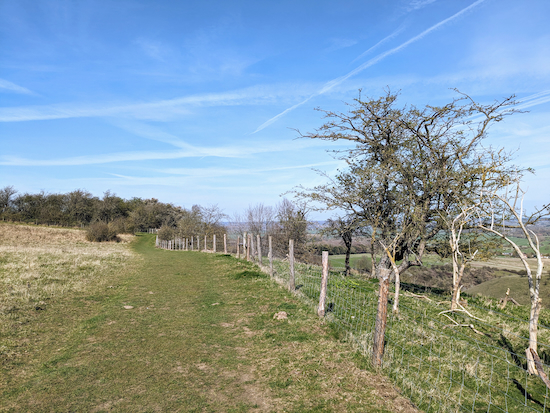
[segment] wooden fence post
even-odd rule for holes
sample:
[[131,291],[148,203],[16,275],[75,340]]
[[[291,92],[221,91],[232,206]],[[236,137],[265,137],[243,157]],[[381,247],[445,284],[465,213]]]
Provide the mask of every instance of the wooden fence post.
[[293,240],[289,240],[289,266],[290,272],[289,283],[289,287],[290,291],[295,291],[295,282],[294,261],[294,242]]
[[373,347],[372,362],[375,368],[381,367],[383,358],[386,326],[387,324],[387,304],[389,289],[389,284],[391,269],[381,269],[379,277],[379,285],[378,304],[373,341]]
[[261,244],[261,239],[260,235],[257,235],[257,242],[258,260],[259,264],[262,265],[262,261]]
[[250,238],[251,238],[250,234],[247,234],[247,238],[246,253],[246,260],[249,261],[250,261]]
[[238,235],[237,238],[237,246],[236,251],[237,259],[240,259],[240,235]]
[[269,239],[269,253],[270,271],[270,276],[273,277],[273,260],[272,241],[272,237],[270,234]]
[[206,253],[207,249],[207,235],[205,235],[204,238],[204,250]]
[[156,237],[155,246],[158,247],[159,245],[158,239],[158,235],[156,235]]
[[191,251],[195,250],[194,249],[194,236],[192,236],[191,239]]
[[216,234],[213,234],[213,252],[216,253]]
[[227,236],[225,235],[228,235],[224,233],[224,254],[227,254]]
[[325,307],[327,291],[328,277],[328,251],[322,251],[322,275],[320,295],[318,311],[318,317],[325,317]]
[[252,260],[253,262],[255,258],[255,252],[254,239],[253,234],[251,234],[249,235],[250,245],[250,253]]

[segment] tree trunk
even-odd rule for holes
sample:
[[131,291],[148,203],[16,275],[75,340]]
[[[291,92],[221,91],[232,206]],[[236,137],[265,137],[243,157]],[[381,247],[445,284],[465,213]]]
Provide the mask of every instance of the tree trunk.
[[375,274],[376,269],[375,262],[375,238],[376,234],[374,230],[373,230],[370,247],[371,263],[371,276],[372,278]]
[[[455,264],[455,260],[453,256],[453,285],[452,289],[451,310],[453,311],[457,309],[460,298],[461,287],[460,285],[463,275],[465,267],[465,263],[461,263],[459,267],[457,261]],[[455,267],[456,264],[456,269]]]
[[373,346],[372,364],[376,367],[381,367],[383,357],[385,340],[385,333],[387,321],[387,309],[389,286],[391,270],[387,268],[379,268],[379,292],[377,314],[375,324],[375,328]]
[[346,247],[345,266],[345,276],[349,276],[350,274],[350,264],[349,266],[351,250],[352,242],[352,236],[350,232],[345,232],[342,234],[342,238]]
[[534,352],[538,354],[537,350],[538,336],[538,328],[537,330],[539,316],[541,308],[541,300],[538,296],[532,303],[530,311],[529,330],[529,345],[526,350],[527,364],[527,369],[530,374],[538,374],[533,356],[530,350],[532,349]]
[[400,274],[398,268],[394,265],[396,264],[392,263],[393,270],[395,275],[395,293],[394,297],[393,310],[394,314],[398,314],[399,310],[399,304],[400,284]]

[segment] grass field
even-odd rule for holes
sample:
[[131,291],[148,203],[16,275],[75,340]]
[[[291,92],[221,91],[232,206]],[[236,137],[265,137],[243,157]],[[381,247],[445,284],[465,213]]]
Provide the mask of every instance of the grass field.
[[[252,264],[221,255],[153,249],[154,237],[147,235],[138,236],[132,245],[86,243],[78,231],[52,234],[36,228],[28,229],[28,234],[13,241],[12,228],[3,228],[0,282],[12,286],[12,294],[3,294],[1,315],[11,327],[2,329],[0,411],[165,412],[229,412],[268,411],[279,412],[416,411],[409,402],[397,394],[388,380],[365,370],[366,362],[347,345],[336,340],[331,325],[313,315],[312,309],[268,279]],[[285,311],[289,318],[281,320],[272,318],[279,311]],[[31,292],[25,295],[26,280],[31,280]]]
[[[388,314],[388,325],[386,330],[383,369],[418,406],[427,412],[460,411],[485,412],[547,412],[549,407],[548,390],[539,377],[529,375],[526,370],[525,351],[528,345],[528,327],[529,307],[509,305],[501,310],[498,300],[463,293],[465,310],[449,311],[450,297],[448,293],[438,294],[431,289],[403,283],[398,314]],[[349,335],[367,355],[371,355],[377,304],[378,280],[359,277],[342,277],[341,272],[335,271],[329,277],[327,296],[329,315],[344,335]],[[318,299],[320,287],[320,268],[310,265],[298,264],[296,268],[296,284],[304,295],[313,300]],[[550,369],[550,311],[543,309],[540,316],[538,352],[546,367]],[[288,262],[277,262],[276,275],[288,281]],[[394,297],[390,291],[390,303]]]

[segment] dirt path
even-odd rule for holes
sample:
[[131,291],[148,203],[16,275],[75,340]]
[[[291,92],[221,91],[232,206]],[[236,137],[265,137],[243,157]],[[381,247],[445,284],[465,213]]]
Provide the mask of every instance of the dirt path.
[[[220,255],[154,250],[151,236],[141,236],[134,249],[144,258],[142,267],[132,274],[122,275],[103,291],[91,297],[73,297],[71,301],[50,310],[58,312],[49,318],[45,317],[40,328],[44,334],[51,334],[57,340],[46,340],[40,350],[41,360],[24,381],[12,379],[14,386],[1,398],[4,411],[167,412],[284,412],[415,411],[410,402],[398,395],[387,380],[362,369],[365,361],[353,352],[348,345],[335,339],[329,326],[316,318],[310,308],[257,272],[251,264]],[[64,316],[83,314],[70,330],[61,335],[55,332]],[[279,320],[273,315],[285,311],[288,318]]]

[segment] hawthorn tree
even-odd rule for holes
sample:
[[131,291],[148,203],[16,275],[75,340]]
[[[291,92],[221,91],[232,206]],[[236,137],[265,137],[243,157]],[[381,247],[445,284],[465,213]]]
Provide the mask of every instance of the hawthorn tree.
[[[329,183],[312,188],[297,188],[294,192],[298,198],[314,201],[318,209],[331,210],[343,210],[356,216],[371,232],[372,242],[381,245],[384,251],[374,264],[375,273],[379,280],[379,297],[373,347],[373,364],[380,367],[383,355],[389,284],[392,271],[397,276],[412,266],[421,266],[427,243],[446,227],[439,212],[474,202],[483,183],[483,174],[487,169],[485,163],[491,157],[492,149],[483,147],[482,142],[490,125],[515,112],[513,96],[487,105],[478,104],[469,96],[457,91],[458,96],[446,105],[420,108],[413,106],[397,107],[398,94],[388,91],[379,98],[363,100],[360,93],[345,113],[321,110],[327,122],[312,133],[299,134],[302,138],[319,139],[330,141],[347,141],[355,145],[351,148],[335,152],[337,157],[347,162],[347,168],[329,179]],[[488,156],[479,156],[480,151]]]

